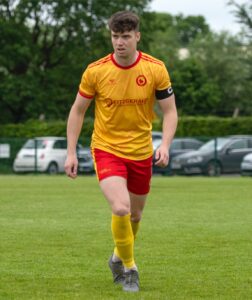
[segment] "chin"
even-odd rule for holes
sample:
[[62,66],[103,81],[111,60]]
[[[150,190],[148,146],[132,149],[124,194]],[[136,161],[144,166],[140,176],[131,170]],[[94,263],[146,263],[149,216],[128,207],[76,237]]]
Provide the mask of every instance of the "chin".
[[124,52],[125,53],[116,52],[116,55],[119,57],[123,58],[127,58],[128,56],[128,54]]

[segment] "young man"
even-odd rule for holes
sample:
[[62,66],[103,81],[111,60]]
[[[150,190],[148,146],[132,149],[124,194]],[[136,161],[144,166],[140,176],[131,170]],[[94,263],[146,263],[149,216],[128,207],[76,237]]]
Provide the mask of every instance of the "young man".
[[114,251],[109,261],[109,266],[112,272],[115,283],[122,283],[124,291],[135,292],[139,290],[139,276],[133,253],[134,242],[139,226],[147,196],[149,192],[152,169],[152,157],[153,153],[151,136],[153,109],[156,98],[163,113],[163,135],[162,142],[156,153],[156,164],[161,167],[165,167],[168,163],[169,148],[177,126],[177,114],[175,100],[167,70],[161,61],[137,50],[137,44],[140,40],[139,19],[137,15],[129,11],[122,11],[114,14],[109,21],[109,25],[114,52],[88,66],[83,75],[75,101],[71,109],[67,125],[68,153],[65,165],[66,174],[73,179],[77,176],[77,168],[76,145],[82,126],[86,110],[92,101],[95,101],[95,116],[94,131],[92,137],[91,147],[101,190],[109,203],[112,213],[111,229],[115,245]]

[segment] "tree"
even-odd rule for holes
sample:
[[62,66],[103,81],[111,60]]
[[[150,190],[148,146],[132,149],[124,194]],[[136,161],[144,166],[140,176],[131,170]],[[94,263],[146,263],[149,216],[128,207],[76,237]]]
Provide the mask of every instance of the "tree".
[[208,24],[206,22],[205,18],[202,16],[187,16],[185,17],[181,14],[174,17],[175,26],[181,46],[185,47],[189,46],[187,45],[194,40],[199,36],[203,36],[209,33],[210,31]]
[[0,0],[0,110],[5,112],[1,117],[1,122],[20,122],[30,118],[38,118],[40,114],[45,114],[48,119],[66,118],[71,104],[75,96],[82,71],[91,61],[111,51],[109,34],[105,27],[108,17],[117,10],[131,9],[141,15],[150,0],[130,0],[126,3],[122,0],[113,2],[93,0],[70,0],[66,1],[54,0]]
[[[252,113],[252,108],[250,96],[252,89],[252,83],[248,79],[251,75],[249,65],[246,63],[249,56],[251,57],[251,47],[244,47],[239,38],[224,32],[220,34],[211,33],[203,39],[197,39],[189,47],[191,55],[191,58],[197,60],[198,63],[201,64],[207,75],[210,80],[214,80],[218,87],[220,99],[215,109],[214,113],[221,116],[232,116],[238,109],[242,115],[248,115]],[[213,112],[209,111],[210,115]]]
[[[243,86],[243,94],[246,94],[245,98],[248,101],[243,101],[243,110],[246,110],[247,114],[251,114],[252,112],[251,103],[251,99],[250,95],[252,95],[252,6],[251,1],[240,5],[235,2],[234,0],[229,1],[229,5],[233,6],[235,9],[233,12],[236,17],[237,21],[242,25],[243,31],[243,35],[241,35],[241,41],[243,52],[242,63],[243,61],[243,73],[245,74],[245,78]],[[239,110],[239,107],[236,108]]]
[[248,39],[251,41],[252,37],[252,6],[251,2],[249,2],[242,4],[237,4],[234,0],[230,0],[228,3],[229,5],[234,7],[235,8],[234,12],[233,12],[236,17],[238,22],[244,26],[245,33]]
[[206,23],[204,17],[200,16],[191,16],[185,17],[182,15],[173,16],[167,13],[153,13],[151,26],[152,34],[155,38],[154,40],[150,40],[150,51],[154,54],[159,58],[164,61],[169,69],[173,69],[176,61],[179,57],[179,49],[188,47],[189,44],[199,36],[204,36],[210,32],[209,27]]
[[211,114],[215,114],[216,107],[219,103],[221,94],[219,90],[218,86],[214,78],[209,78],[207,71],[197,59],[193,58],[189,58],[181,61],[178,61],[172,74],[174,91],[175,90],[177,106],[180,114],[193,115],[208,115],[210,111]]

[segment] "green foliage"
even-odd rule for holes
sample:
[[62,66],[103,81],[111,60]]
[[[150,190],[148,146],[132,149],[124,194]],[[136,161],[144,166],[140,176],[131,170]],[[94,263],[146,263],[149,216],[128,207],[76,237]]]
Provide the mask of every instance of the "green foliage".
[[217,84],[214,78],[208,78],[208,74],[207,71],[201,63],[196,59],[191,58],[182,61],[178,61],[175,69],[172,74],[174,91],[175,89],[177,107],[185,114],[192,115],[209,115],[209,113],[214,114],[217,106],[221,101],[221,94]]
[[[213,105],[212,109],[206,110],[205,113],[212,114],[216,114],[220,116],[232,116],[235,109],[238,109],[241,115],[251,115],[252,111],[251,98],[252,89],[251,72],[251,62],[249,66],[248,62],[252,55],[252,45],[247,45],[246,47],[236,38],[225,32],[220,34],[209,34],[203,39],[197,39],[189,46],[190,54],[189,59],[200,65],[202,70],[208,79],[204,78],[202,82],[215,84],[211,91],[214,98],[219,98],[219,101]],[[193,77],[193,82],[197,81],[197,78]],[[206,101],[203,97],[201,101]],[[188,113],[186,109],[183,113]]]
[[42,0],[38,1],[30,0],[21,0],[17,1],[0,1],[0,8],[0,110],[5,112],[1,117],[1,123],[13,122],[18,123],[31,118],[35,119],[44,114],[49,120],[66,118],[77,91],[82,72],[91,61],[97,59],[111,51],[110,38],[107,30],[105,30],[107,20],[111,14],[119,10],[130,9],[141,14],[150,0],[131,0],[126,2],[121,0],[115,2],[78,0],[56,1]]
[[[236,113],[242,116],[250,116],[252,112],[252,55],[251,32],[251,4],[238,5],[232,0],[228,3],[235,8],[235,14],[244,28],[245,35],[241,34],[235,36],[225,33],[216,34],[212,33],[203,16],[187,16],[179,15],[175,16],[165,13],[156,13],[148,11],[148,4],[152,0],[130,0],[126,2],[122,0],[109,2],[105,0],[82,0],[56,1],[42,0],[38,1],[30,0],[12,1],[0,1],[0,108],[1,114],[0,123],[20,123],[32,119],[44,118],[49,121],[66,119],[77,92],[82,72],[89,63],[112,51],[109,32],[106,27],[106,23],[111,14],[119,10],[128,9],[135,11],[141,16],[141,27],[142,37],[138,48],[163,60],[169,71],[176,95],[178,108],[182,115],[206,115],[231,116]],[[94,117],[94,105],[87,112],[87,116]],[[180,57],[181,49],[189,52],[186,57]]]
[[241,23],[244,27],[245,35],[251,42],[252,38],[252,6],[251,1],[248,1],[242,4],[235,3],[237,2],[233,0],[230,0],[228,4],[234,7],[235,7],[234,14],[236,17],[239,23]]
[[[177,51],[180,46],[176,31],[173,24],[173,16],[169,14],[165,13],[151,13],[150,16],[152,16],[151,21],[149,24],[151,29],[151,37],[149,40],[149,46],[151,54],[162,60],[169,68],[172,63],[177,56]],[[142,38],[145,39],[145,32]],[[149,18],[147,20],[149,23]]]
[[[185,17],[182,15],[173,16],[167,13],[153,13],[148,15],[148,20],[150,27],[152,31],[152,39],[149,41],[150,45],[149,47],[152,54],[156,56],[160,59],[164,61],[168,68],[174,69],[174,65],[178,59],[179,49],[186,47],[195,39],[200,36],[202,37],[207,34],[210,30],[203,16],[191,16]],[[150,16],[152,17],[151,22],[150,21]]]
[[174,17],[176,32],[177,30],[178,37],[180,41],[180,45],[185,47],[196,38],[199,36],[203,37],[204,36],[210,32],[210,29],[206,22],[205,18],[202,16],[184,16],[180,14]]
[[[182,116],[179,119],[176,135],[184,137],[189,136],[204,136],[208,137],[242,134],[252,134],[252,117],[226,118],[214,117],[216,116],[208,117],[195,117]],[[23,124],[10,124],[0,125],[0,137],[5,138],[28,138],[40,136],[66,136],[66,122],[61,121],[53,122],[46,122],[31,120]],[[93,118],[86,118],[83,127],[80,137],[80,139],[84,145],[88,145],[93,131]],[[161,120],[157,119],[153,121],[153,130],[162,131],[162,124]]]
[[[176,137],[211,137],[231,135],[241,135],[248,134],[252,135],[252,117],[227,118],[222,118],[213,116],[211,117],[193,117],[183,116],[179,118],[178,127],[176,133]],[[162,130],[162,121],[156,121],[153,125],[153,130]]]
[[[30,120],[25,123],[0,125],[0,137],[7,138],[5,137],[12,138],[30,138],[42,136],[62,136],[62,137],[66,136],[66,121],[57,121],[47,122],[35,120]],[[81,143],[85,145],[89,145],[90,140],[93,130],[93,118],[85,118],[84,124],[82,132],[80,136]]]
[[[152,24],[153,32],[155,40],[150,42],[150,51],[165,62],[170,74],[176,97],[178,109],[184,115],[216,115],[226,117],[230,117],[236,113],[243,116],[248,116],[252,114],[252,104],[251,100],[252,88],[252,46],[250,42],[244,45],[240,36],[233,36],[226,32],[216,34],[211,32],[203,17],[197,16],[193,16],[183,17],[182,15],[174,16],[163,13],[157,13]],[[184,51],[185,57],[181,56],[181,51]]]

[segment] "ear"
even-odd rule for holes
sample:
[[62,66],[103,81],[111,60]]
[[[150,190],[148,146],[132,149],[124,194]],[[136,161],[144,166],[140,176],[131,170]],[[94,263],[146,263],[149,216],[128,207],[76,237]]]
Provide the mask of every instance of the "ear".
[[137,42],[139,42],[141,38],[141,33],[140,32],[136,32],[136,38]]

